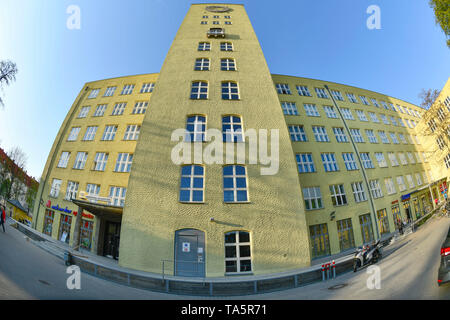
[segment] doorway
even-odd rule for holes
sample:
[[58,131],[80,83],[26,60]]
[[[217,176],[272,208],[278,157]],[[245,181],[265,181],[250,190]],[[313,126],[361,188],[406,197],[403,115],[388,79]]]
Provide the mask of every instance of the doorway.
[[104,256],[118,260],[119,254],[120,233],[121,227],[121,223],[106,221],[104,243],[104,247],[103,254]]
[[194,229],[183,229],[175,232],[175,260],[174,265],[175,275],[179,276],[194,277],[205,277],[205,239],[204,232]]

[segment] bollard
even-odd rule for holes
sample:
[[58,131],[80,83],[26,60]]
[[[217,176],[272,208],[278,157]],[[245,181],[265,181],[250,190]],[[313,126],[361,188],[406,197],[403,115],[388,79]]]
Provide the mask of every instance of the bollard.
[[327,281],[330,277],[330,267],[329,269],[330,265],[329,263],[326,264],[327,276]]
[[325,273],[324,264],[322,264],[322,281],[325,281]]
[[332,263],[333,273],[333,279],[336,278],[335,262],[333,259]]

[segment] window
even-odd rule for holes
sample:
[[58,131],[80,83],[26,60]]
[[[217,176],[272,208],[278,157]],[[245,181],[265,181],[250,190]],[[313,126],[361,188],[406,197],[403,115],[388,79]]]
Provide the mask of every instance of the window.
[[378,104],[376,99],[375,98],[371,98],[371,101],[375,107],[379,108],[379,104]]
[[344,99],[340,91],[332,90],[331,91],[332,96],[333,94],[334,99],[341,101],[344,101]]
[[223,58],[225,59],[221,59],[221,70],[224,71],[236,71],[236,64],[234,59],[228,58]]
[[276,84],[276,89],[278,94],[291,94],[291,92],[288,84]]
[[397,179],[397,183],[399,187],[399,191],[403,191],[406,190],[406,186],[404,181],[403,176],[397,176],[396,181]]
[[382,143],[387,144],[391,143],[390,142],[387,137],[384,131],[378,131],[380,138],[382,142]]
[[328,118],[335,118],[337,119],[338,117],[333,107],[334,106],[324,106],[324,110]]
[[200,142],[205,141],[206,127],[206,117],[201,115],[192,115],[187,118],[186,131],[185,141],[190,142]]
[[407,155],[411,164],[415,164],[415,160],[412,153],[411,152],[407,152]]
[[203,81],[194,81],[196,82],[192,82],[190,98],[193,99],[207,99],[208,97],[208,83]]
[[370,129],[366,129],[365,131],[367,136],[370,143],[378,143],[377,137],[375,136],[374,131]]
[[436,139],[436,142],[440,150],[443,150],[445,147],[445,143],[441,135]]
[[[86,188],[86,192],[88,195],[89,196],[94,197],[98,197],[100,190],[100,185],[94,184],[87,184]],[[88,201],[95,202],[97,201],[93,199],[91,199]]]
[[360,216],[359,215],[359,220],[361,228],[362,237],[363,239],[363,243],[369,243],[373,241],[374,239],[372,225],[371,217],[370,214],[365,214]]
[[399,144],[399,140],[397,138],[396,134],[394,132],[390,132],[390,136],[393,143],[394,144]]
[[396,120],[395,121],[395,117],[391,116],[389,117],[391,122],[394,126],[398,126],[398,124]]
[[400,126],[405,127],[405,125],[400,117],[399,119],[398,117],[398,122]]
[[106,126],[101,140],[104,141],[112,141],[114,140],[117,129],[117,126],[115,125],[109,125],[107,126]]
[[87,152],[78,152],[77,154],[73,168],[74,169],[76,169],[80,170],[84,169],[88,154]]
[[128,125],[126,129],[126,131],[123,140],[138,140],[138,139],[140,132],[140,128],[142,128],[138,125]]
[[207,23],[207,21],[201,21],[201,25],[206,25]]
[[347,96],[350,102],[351,101],[353,103],[357,103],[357,100],[354,94],[352,93],[347,93]]
[[356,110],[357,115],[360,121],[363,121],[368,122],[368,120],[366,116],[363,111],[364,110]]
[[198,47],[198,51],[210,51],[210,43],[208,42],[200,42]]
[[333,130],[334,133],[337,141],[338,143],[342,143],[349,142],[348,138],[344,131],[344,128],[340,127],[334,127]]
[[248,202],[248,191],[246,170],[246,166],[236,165],[232,165],[228,166],[223,166],[223,176],[224,198],[224,203],[243,202]]
[[105,92],[104,95],[104,97],[108,97],[113,95],[114,94],[117,87],[115,86],[111,87],[108,87]]
[[227,82],[222,82],[222,99],[225,100],[239,100],[240,98],[238,84],[235,82],[225,81]]
[[327,224],[319,224],[310,226],[310,233],[312,252],[312,257],[316,258],[321,256],[330,255],[330,247],[328,231]]
[[321,157],[324,168],[326,172],[329,172],[338,171],[339,169],[337,162],[335,158],[335,154],[333,153],[321,153]]
[[389,125],[390,125],[390,123],[386,116],[387,115],[381,114],[380,115],[380,116],[384,124]]
[[385,103],[387,102],[381,101],[380,102],[384,109],[389,110],[390,110],[389,106]]
[[313,160],[312,155],[311,153],[302,153],[300,154],[296,154],[296,159],[299,173],[307,173],[316,172]]
[[412,175],[411,174],[407,174],[409,175],[406,175],[406,179],[408,183],[409,187],[410,188],[414,188],[415,186]]
[[80,133],[81,128],[79,127],[75,127],[70,130],[69,137],[68,136],[67,141],[73,141],[77,140],[78,134],[79,133]]
[[316,107],[316,105],[312,104],[304,104],[304,108],[307,115],[309,116],[316,117],[320,117],[320,115]]
[[194,70],[197,71],[209,71],[210,69],[210,60],[207,58],[197,58],[195,62],[195,65]]
[[224,21],[225,25],[230,25],[233,23],[230,21],[225,21],[225,23]]
[[221,42],[220,45],[220,50],[223,51],[233,51],[233,44],[230,42]]
[[398,155],[399,155],[400,161],[402,164],[403,165],[408,165],[408,163],[405,155],[403,154],[405,153],[399,152]]
[[126,188],[124,187],[111,186],[110,189],[109,195],[110,201],[110,205],[115,206],[123,207],[124,205],[126,194]]
[[90,126],[88,127],[87,128],[85,134],[83,138],[83,141],[90,141],[94,140],[96,132],[97,132],[98,127],[96,126]]
[[297,91],[300,96],[308,96],[310,97],[311,95],[307,86],[303,86],[299,85],[297,86],[296,87]]
[[415,156],[417,160],[417,163],[422,163],[422,160],[418,152],[415,152]]
[[312,126],[314,136],[317,142],[328,142],[330,141],[325,128],[324,126]]
[[131,94],[135,86],[134,84],[129,84],[124,86],[122,91],[121,94],[122,95],[127,95]]
[[225,273],[244,273],[252,271],[251,250],[250,233],[243,231],[233,231],[225,234]]
[[156,83],[144,83],[141,88],[140,93],[149,93],[153,92],[155,84]]
[[446,166],[447,170],[448,169],[450,168],[450,154],[447,154],[444,158],[444,162]]
[[72,181],[68,181],[65,198],[63,199],[68,200],[74,199],[76,198],[79,185],[79,183],[77,182]]
[[62,180],[58,179],[53,179],[51,188],[50,192],[50,196],[53,197],[57,198],[59,194],[60,189],[62,182]]
[[303,142],[308,141],[307,138],[305,131],[303,126],[295,125],[290,125],[288,127],[290,134],[291,140],[294,141],[301,141]]
[[396,193],[396,189],[393,181],[392,178],[385,178],[385,184],[387,191],[388,195],[394,194]]
[[369,116],[370,117],[372,122],[376,123],[380,123],[380,122],[375,113],[371,112],[368,112]]
[[423,184],[422,179],[420,173],[416,173],[415,175],[418,187],[419,186],[421,186]]
[[306,210],[311,210],[323,208],[323,206],[321,196],[320,187],[306,187],[308,188],[303,188],[303,196]]
[[119,153],[117,159],[114,171],[117,172],[130,172],[133,158],[133,154],[125,153]]
[[399,136],[399,138],[403,144],[408,144],[408,143],[404,135],[400,133],[398,134]]
[[67,167],[70,156],[70,152],[62,152],[58,164],[57,168],[65,168]]
[[357,170],[358,170],[358,168],[356,162],[354,158],[354,154],[352,153],[342,153],[342,156],[346,167],[348,171]]
[[316,93],[319,98],[323,98],[328,99],[328,96],[323,88],[315,88]]
[[90,108],[90,106],[86,106],[82,107],[79,114],[77,118],[85,118],[89,112]]
[[93,117],[98,117],[103,116],[106,110],[107,106],[107,104],[101,104],[103,105],[98,105],[93,115]]
[[437,112],[437,116],[438,118],[441,122],[445,120],[445,114],[443,110],[441,109],[443,108],[438,108]]
[[330,185],[329,187],[333,206],[340,206],[345,205],[347,204],[347,200],[343,184],[338,184],[340,185]]
[[148,107],[148,102],[142,101],[138,102],[137,101],[133,109],[132,114],[144,114],[146,111]]
[[369,181],[370,190],[372,195],[375,199],[383,197],[383,195],[382,190],[380,186],[379,181],[378,179],[374,179]]
[[195,202],[199,203],[204,202],[204,189],[205,171],[203,166],[195,165],[189,165],[181,167],[181,178],[180,187],[179,202]]
[[366,97],[365,96],[361,96],[361,94],[359,97],[364,105],[370,105]]
[[387,213],[386,209],[382,209],[377,211],[377,215],[379,223],[379,227],[380,235],[382,235],[390,232],[389,229],[389,225],[388,220]]
[[336,222],[337,224],[338,235],[340,246],[341,251],[347,250],[355,247],[354,237],[352,225],[351,218],[347,219],[339,220]]
[[122,115],[124,111],[127,104],[128,103],[117,103],[114,107],[111,115],[115,116],[116,115]]
[[392,167],[393,166],[399,166],[399,164],[395,155],[394,152],[388,152],[388,158],[390,159]]
[[365,169],[374,169],[374,165],[370,157],[370,154],[365,152],[361,153],[360,154],[361,160],[363,165]]
[[350,129],[350,133],[353,139],[356,143],[364,143],[364,140],[359,129]]
[[92,170],[99,171],[104,171],[105,169],[109,154],[107,153],[96,153],[94,161],[94,169]]
[[213,21],[213,25],[218,25],[221,23],[218,21]]
[[293,102],[282,102],[281,105],[283,112],[286,115],[298,115],[298,110],[295,103]]
[[349,120],[355,120],[352,113],[350,109],[346,108],[340,108],[344,119]]
[[241,118],[242,117],[229,115],[230,116],[224,116],[222,119],[222,125],[223,141],[226,142],[242,142],[244,141],[244,137]]
[[100,90],[101,89],[93,89],[90,93],[88,97],[88,99],[92,99],[97,97]]
[[362,202],[367,200],[363,185],[363,182],[355,182],[351,184],[355,201],[356,203]]
[[388,104],[390,107],[392,111],[397,112],[398,112],[396,107],[391,103],[388,103]]

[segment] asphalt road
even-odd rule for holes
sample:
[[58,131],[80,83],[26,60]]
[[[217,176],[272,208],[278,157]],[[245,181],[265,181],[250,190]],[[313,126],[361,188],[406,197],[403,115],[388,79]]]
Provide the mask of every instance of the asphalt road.
[[[365,299],[373,300],[394,299],[443,299],[450,300],[450,285],[437,287],[437,272],[440,259],[439,250],[450,223],[450,218],[442,218],[434,217],[414,233],[398,241],[385,250],[383,259],[377,264],[380,272],[380,288],[368,289],[367,280],[375,274],[368,274],[367,269],[361,269],[357,273],[349,272],[331,280],[293,289],[263,294],[229,298],[235,300],[294,299],[309,300],[350,299],[354,300]],[[67,289],[67,280],[70,276],[63,261],[30,243],[20,231],[8,226],[6,233],[0,232],[0,299],[6,300],[29,299],[57,299],[68,300],[77,299],[95,300],[99,299],[162,300],[188,299],[197,300],[205,300],[216,299],[212,297],[196,297],[157,293],[129,287],[100,279],[84,273],[81,274],[81,289]],[[222,297],[218,299],[227,300]]]

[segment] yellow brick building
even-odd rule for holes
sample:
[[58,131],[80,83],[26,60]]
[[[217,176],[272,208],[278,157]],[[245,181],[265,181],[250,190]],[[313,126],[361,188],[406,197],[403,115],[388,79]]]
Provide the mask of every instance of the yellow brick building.
[[[159,73],[122,77],[85,83],[68,113],[55,140],[44,169],[35,207],[33,224],[36,229],[72,245],[76,214],[83,212],[80,244],[85,250],[118,259],[119,266],[159,273],[164,263],[165,272],[180,276],[220,276],[277,273],[307,266],[314,259],[346,251],[394,232],[400,220],[416,220],[434,207],[433,199],[443,200],[438,187],[447,176],[434,173],[428,144],[422,141],[420,126],[426,110],[407,102],[372,91],[321,80],[271,74],[243,5],[196,4],[191,6],[176,36]],[[195,150],[208,150],[212,142],[221,141],[230,136],[232,141],[215,150],[214,155],[235,153],[228,161],[211,163],[196,157]],[[269,155],[279,156],[264,162],[264,155],[252,149],[252,133],[258,138],[258,151],[263,150],[264,132],[268,135]],[[179,161],[182,148],[189,148],[192,152],[185,162]],[[245,162],[236,155],[240,148],[245,151]],[[177,129],[188,130],[177,136]],[[274,173],[266,173],[272,167],[276,168]]]

